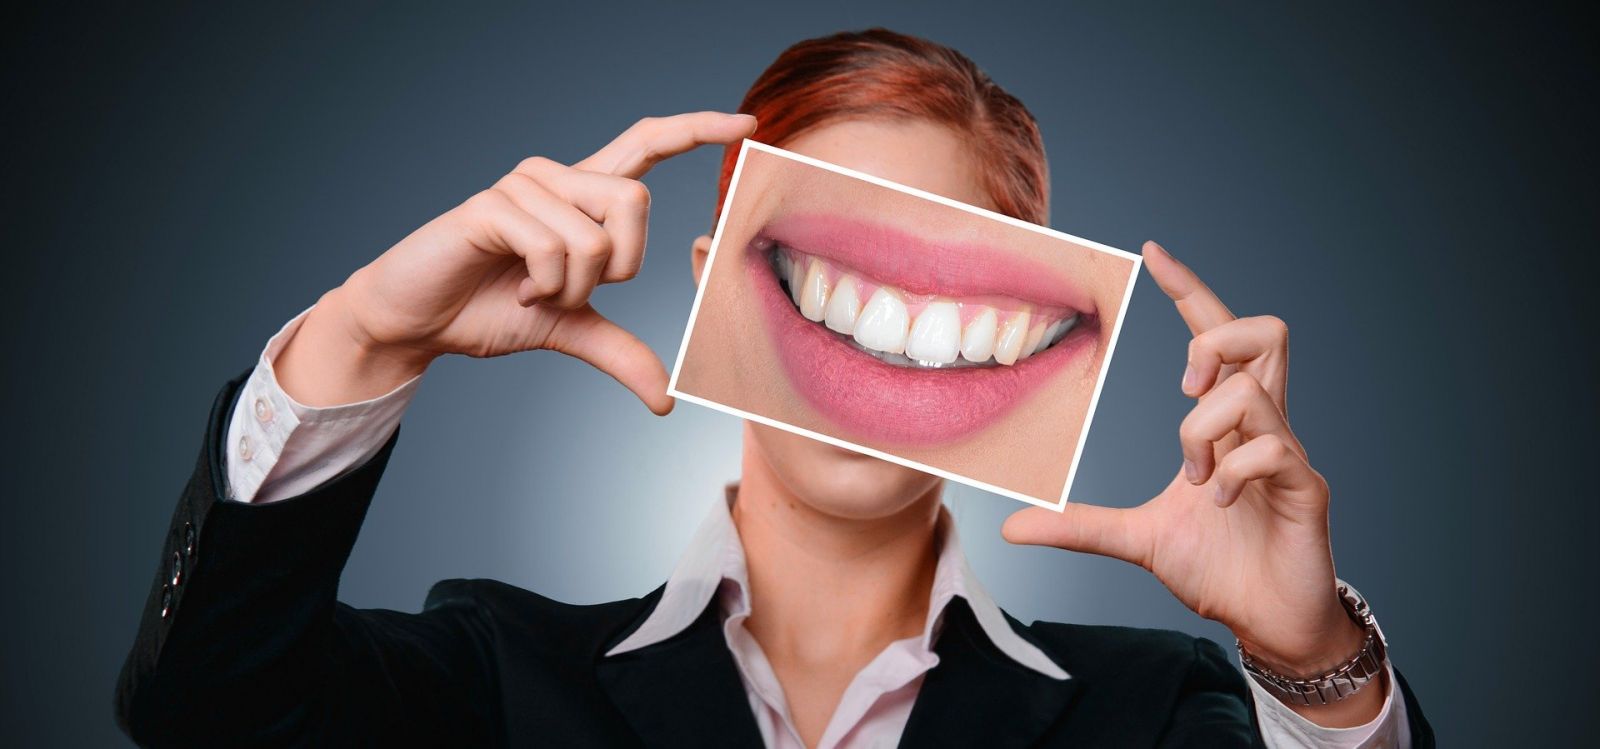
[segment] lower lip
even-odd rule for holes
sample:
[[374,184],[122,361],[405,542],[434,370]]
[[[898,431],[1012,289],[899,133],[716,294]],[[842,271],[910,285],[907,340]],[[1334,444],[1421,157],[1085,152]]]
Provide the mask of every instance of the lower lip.
[[744,258],[778,356],[794,390],[823,416],[859,439],[883,445],[922,447],[946,444],[971,436],[1000,420],[1060,370],[1074,360],[1094,341],[1093,325],[1080,325],[1054,346],[1011,366],[966,367],[947,369],[918,369],[891,365],[853,347],[834,332],[801,316],[773,273],[764,252],[747,247]]

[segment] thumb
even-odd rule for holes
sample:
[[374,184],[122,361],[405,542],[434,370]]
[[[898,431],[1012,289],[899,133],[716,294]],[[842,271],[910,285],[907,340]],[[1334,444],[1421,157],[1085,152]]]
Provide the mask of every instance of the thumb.
[[1030,507],[1012,514],[1003,524],[1002,535],[1009,543],[1052,546],[1058,548],[1110,557],[1147,567],[1149,543],[1147,530],[1138,520],[1134,510],[1087,505],[1067,502],[1059,513],[1042,507]]
[[631,391],[656,415],[667,415],[676,402],[666,394],[668,375],[662,362],[649,347],[634,335],[603,316],[590,305],[562,314],[548,336],[545,347],[580,359],[609,375]]

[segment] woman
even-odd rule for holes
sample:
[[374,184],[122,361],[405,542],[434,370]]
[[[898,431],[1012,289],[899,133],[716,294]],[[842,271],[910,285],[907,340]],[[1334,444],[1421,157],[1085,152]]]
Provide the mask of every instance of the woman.
[[[491,581],[446,581],[434,587],[421,614],[353,609],[335,602],[338,577],[394,442],[399,418],[428,363],[447,352],[486,357],[543,348],[576,356],[617,379],[659,415],[671,410],[664,367],[644,344],[587,305],[595,284],[628,281],[642,263],[649,198],[639,179],[654,163],[703,144],[727,144],[731,153],[745,136],[1035,222],[1045,220],[1045,160],[1032,116],[954,50],[877,29],[804,42],[786,51],[751,89],[739,115],[701,113],[645,120],[572,167],[535,157],[360,269],[270,341],[253,373],[227,385],[216,401],[200,461],[175,514],[157,581],[118,688],[118,721],[138,742],[151,745],[426,744],[885,746],[891,745],[1346,746],[1432,744],[1420,710],[1386,660],[1375,627],[1337,586],[1327,535],[1327,489],[1284,422],[1286,330],[1275,318],[1236,319],[1194,275],[1153,243],[1144,247],[1149,270],[1195,333],[1181,387],[1199,402],[1180,428],[1185,467],[1160,496],[1132,511],[1069,504],[1065,513],[1026,509],[1006,522],[1007,539],[1115,556],[1149,568],[1192,610],[1230,626],[1259,675],[1247,683],[1214,643],[1169,632],[1015,622],[999,610],[968,572],[933,477],[758,425],[746,424],[741,481],[713,511],[666,585],[643,598],[578,608]],[[1334,673],[1311,699],[1282,681]],[[700,279],[710,238],[693,244],[694,273]]]

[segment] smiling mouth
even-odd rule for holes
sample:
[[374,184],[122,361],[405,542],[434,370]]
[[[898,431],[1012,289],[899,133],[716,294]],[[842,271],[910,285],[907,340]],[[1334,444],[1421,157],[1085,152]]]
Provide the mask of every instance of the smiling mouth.
[[1099,321],[1087,294],[1051,267],[989,247],[930,240],[876,223],[834,215],[790,215],[768,224],[744,250],[744,261],[778,358],[795,393],[849,435],[879,446],[932,446],[953,443],[993,425],[1066,367],[1087,366],[1098,341]]
[[801,315],[811,321],[820,323],[860,350],[893,366],[927,369],[970,367],[1012,366],[1060,342],[1078,325],[1079,313],[1066,308],[1041,306],[997,296],[959,298],[914,293],[874,280],[860,272],[773,242],[767,250],[773,272]]

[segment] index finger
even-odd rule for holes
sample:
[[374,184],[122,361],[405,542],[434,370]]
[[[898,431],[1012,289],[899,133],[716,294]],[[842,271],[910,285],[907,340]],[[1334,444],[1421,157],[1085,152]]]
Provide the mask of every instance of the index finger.
[[736,142],[754,133],[756,121],[752,115],[705,111],[660,118],[644,118],[591,156],[575,164],[575,168],[635,179],[641,177],[660,161],[707,144],[726,144]]
[[1193,334],[1197,335],[1235,319],[1235,317],[1209,287],[1195,274],[1158,244],[1148,240],[1143,246],[1146,267],[1157,284],[1174,302],[1180,314]]

